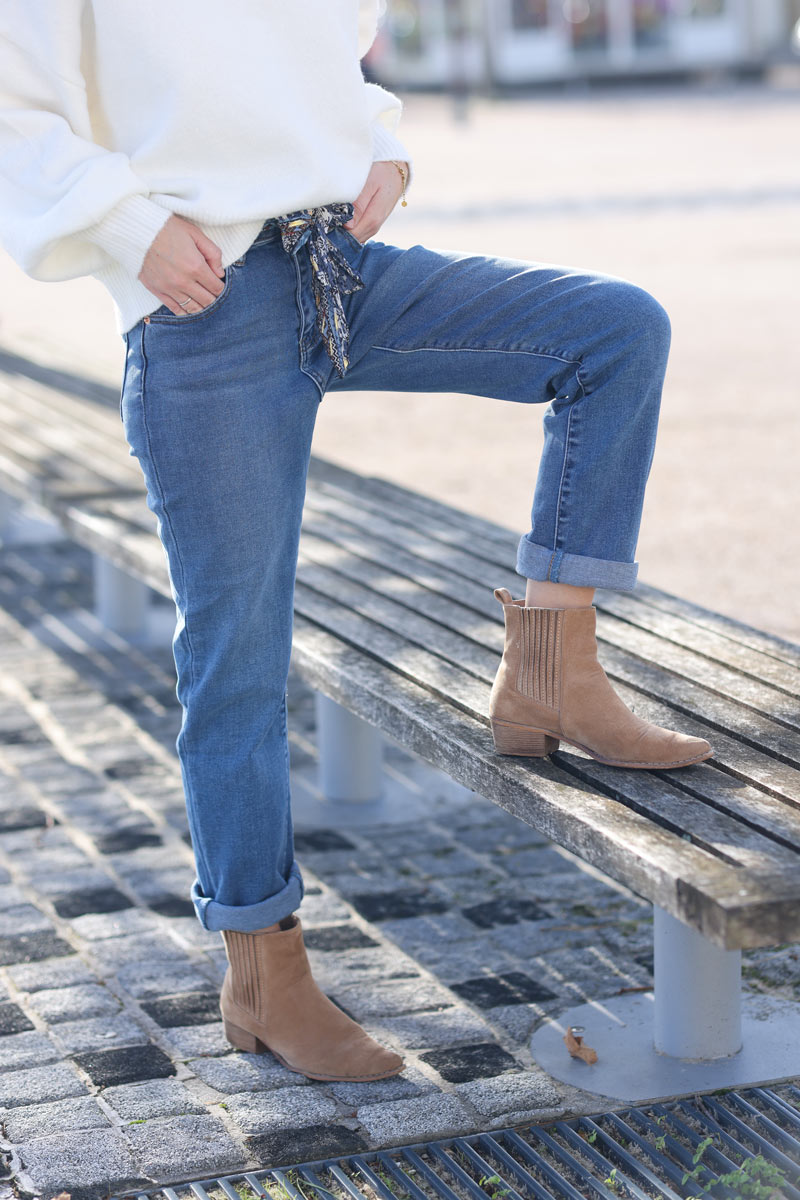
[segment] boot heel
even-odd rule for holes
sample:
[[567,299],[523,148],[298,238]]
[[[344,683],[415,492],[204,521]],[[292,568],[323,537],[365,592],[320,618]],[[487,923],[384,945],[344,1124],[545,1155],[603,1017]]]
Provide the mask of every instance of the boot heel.
[[533,730],[526,727],[495,720],[491,724],[495,749],[498,754],[535,757],[544,757],[559,749],[559,739],[542,731]]
[[248,1053],[260,1054],[267,1052],[267,1047],[254,1035],[247,1031],[240,1028],[228,1021],[224,1021],[224,1028],[225,1037],[236,1049]]

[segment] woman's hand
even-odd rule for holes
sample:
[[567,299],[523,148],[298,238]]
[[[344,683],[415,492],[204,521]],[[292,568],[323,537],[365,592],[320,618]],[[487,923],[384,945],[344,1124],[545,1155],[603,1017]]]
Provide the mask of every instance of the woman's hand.
[[200,311],[209,305],[222,292],[224,275],[221,251],[197,226],[173,214],[162,228],[147,252],[138,279],[177,316]]
[[392,162],[379,161],[373,163],[361,192],[354,202],[354,216],[344,227],[361,242],[365,242],[376,234],[396,205],[402,193],[402,180],[399,170]]

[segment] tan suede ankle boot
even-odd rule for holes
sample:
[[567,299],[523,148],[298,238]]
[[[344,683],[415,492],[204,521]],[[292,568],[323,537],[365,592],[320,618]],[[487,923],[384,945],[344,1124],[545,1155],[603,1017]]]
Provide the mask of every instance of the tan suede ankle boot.
[[285,1067],[314,1079],[329,1081],[370,1081],[395,1075],[403,1069],[403,1058],[376,1043],[365,1031],[327,998],[313,980],[304,945],[300,921],[294,917],[294,925],[273,932],[259,931],[251,933],[222,931],[229,964],[223,984],[220,1004],[227,1039],[238,1049],[251,1053],[271,1052]]
[[597,659],[594,607],[549,610],[524,606],[524,599],[514,600],[505,588],[493,592],[504,608],[506,637],[504,652],[490,697],[490,720],[497,753],[541,757],[556,751],[562,739],[605,764],[630,768],[667,769],[689,765],[709,758],[713,751],[706,740],[673,732],[650,723],[633,714],[616,694]]

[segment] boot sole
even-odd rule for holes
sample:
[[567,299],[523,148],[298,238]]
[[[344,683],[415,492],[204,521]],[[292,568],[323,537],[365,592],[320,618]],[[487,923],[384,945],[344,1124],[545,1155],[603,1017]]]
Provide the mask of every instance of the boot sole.
[[556,737],[549,733],[505,722],[494,720],[491,725],[495,748],[497,754],[530,757],[544,757],[558,750],[561,740],[583,751],[594,760],[606,765],[632,769],[666,770],[679,768],[705,761],[713,756],[713,749],[690,758],[668,762],[635,762],[609,759],[598,754],[586,746],[564,736]]
[[315,1073],[293,1065],[248,1030],[243,1029],[228,1021],[224,1021],[225,1036],[234,1048],[246,1053],[259,1054],[270,1053],[283,1066],[292,1072],[301,1074],[310,1079],[328,1082],[369,1082],[391,1077],[400,1073],[406,1065],[402,1062],[396,1069],[377,1074],[356,1076],[334,1075]]

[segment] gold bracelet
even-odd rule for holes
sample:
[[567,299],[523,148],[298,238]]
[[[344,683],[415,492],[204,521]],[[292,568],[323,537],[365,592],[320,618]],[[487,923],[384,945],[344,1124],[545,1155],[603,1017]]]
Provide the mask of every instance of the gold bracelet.
[[402,182],[402,206],[407,207],[406,190],[409,174],[407,165],[397,160],[389,160],[397,169],[400,174]]

